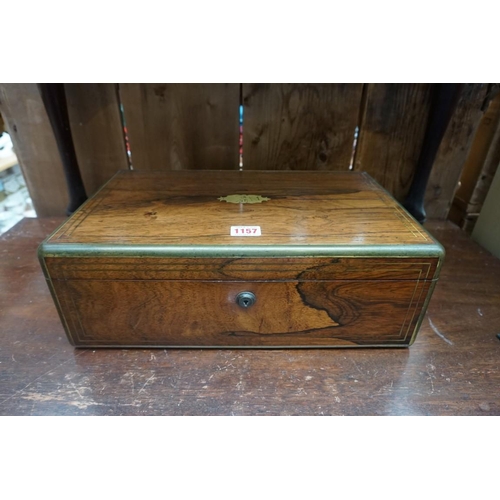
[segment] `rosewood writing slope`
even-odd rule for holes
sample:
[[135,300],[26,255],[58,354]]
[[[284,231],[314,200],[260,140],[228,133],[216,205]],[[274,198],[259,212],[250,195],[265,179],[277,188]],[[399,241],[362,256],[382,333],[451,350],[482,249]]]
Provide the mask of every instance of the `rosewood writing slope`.
[[386,192],[365,173],[354,172],[198,171],[141,172],[121,171],[39,246],[40,261],[70,343],[79,347],[310,347],[409,346],[414,340],[439,273],[445,250]]

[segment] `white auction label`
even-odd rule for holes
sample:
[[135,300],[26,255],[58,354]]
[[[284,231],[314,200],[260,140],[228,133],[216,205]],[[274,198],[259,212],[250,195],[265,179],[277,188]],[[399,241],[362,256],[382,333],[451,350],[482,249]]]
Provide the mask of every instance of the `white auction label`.
[[230,235],[233,236],[261,236],[261,227],[259,226],[231,226],[230,231]]

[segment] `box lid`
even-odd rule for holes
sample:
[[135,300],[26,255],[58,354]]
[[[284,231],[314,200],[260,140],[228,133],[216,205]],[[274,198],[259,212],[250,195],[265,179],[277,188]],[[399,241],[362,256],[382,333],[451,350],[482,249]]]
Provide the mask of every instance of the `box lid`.
[[213,257],[358,255],[367,256],[443,256],[443,249],[401,206],[366,173],[359,172],[289,171],[216,171],[199,170],[154,172],[121,171],[47,239],[42,246],[43,254],[88,254],[117,255],[208,256]]

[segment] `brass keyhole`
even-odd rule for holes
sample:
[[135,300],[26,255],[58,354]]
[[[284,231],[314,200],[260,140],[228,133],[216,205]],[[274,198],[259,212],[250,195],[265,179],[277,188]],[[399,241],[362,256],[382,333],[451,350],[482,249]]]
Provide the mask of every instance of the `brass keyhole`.
[[240,306],[244,308],[248,308],[253,305],[256,301],[256,299],[255,295],[251,292],[242,292],[237,295],[236,300],[239,306]]

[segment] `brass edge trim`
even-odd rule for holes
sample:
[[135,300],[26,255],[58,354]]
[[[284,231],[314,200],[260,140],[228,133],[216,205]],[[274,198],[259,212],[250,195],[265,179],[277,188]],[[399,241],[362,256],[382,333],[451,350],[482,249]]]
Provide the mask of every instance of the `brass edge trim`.
[[341,257],[345,258],[364,257],[376,257],[387,258],[392,257],[403,258],[426,257],[443,259],[444,251],[441,245],[424,244],[414,245],[384,245],[362,246],[340,245],[336,246],[326,245],[303,246],[293,245],[274,246],[270,245],[225,246],[195,245],[138,245],[80,244],[49,243],[45,241],[39,245],[39,255],[46,257],[93,257],[97,256],[106,257],[169,257],[198,258],[202,257],[213,258],[280,257],[305,257],[309,258],[322,257]]
[[434,243],[440,249],[439,256],[439,260],[437,268],[433,279],[437,279],[439,275],[439,272],[446,254],[445,249],[442,244],[438,242],[432,234],[410,214],[406,208],[401,204],[382,186],[372,177],[366,172],[362,172],[369,178],[384,192],[393,199],[398,206],[418,225],[421,229]]
[[65,317],[60,303],[57,295],[53,286],[52,280],[48,269],[45,262],[44,258],[38,254],[39,260],[48,287],[54,303],[67,337],[71,345],[76,346],[76,344],[71,333],[71,331]]
[[408,345],[411,346],[415,341],[426,313],[428,306],[438,280],[434,279],[431,284],[429,288],[427,296],[422,307],[420,315],[415,326],[415,328],[409,343]]
[[445,253],[443,248],[443,254],[439,255],[438,260],[438,261],[434,275],[432,278],[432,279],[437,281],[440,275],[442,267],[444,263]]
[[265,349],[274,350],[301,349],[336,349],[369,348],[408,348],[410,344],[407,343],[403,344],[374,344],[352,345],[303,345],[291,346],[287,345],[277,346],[254,346],[226,345],[221,346],[193,345],[113,345],[92,344],[84,345],[74,345],[78,349],[127,349],[131,348],[138,349],[250,349],[261,350]]

